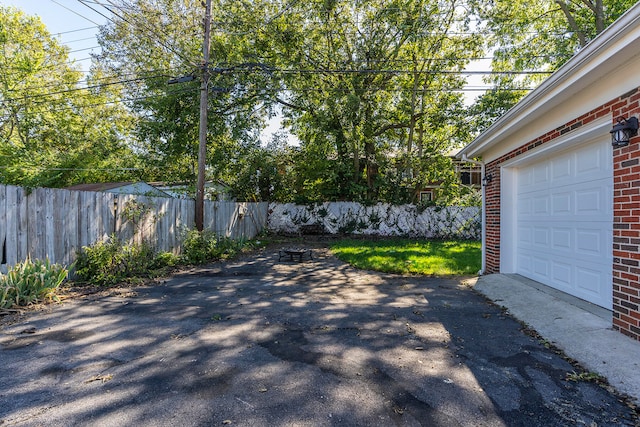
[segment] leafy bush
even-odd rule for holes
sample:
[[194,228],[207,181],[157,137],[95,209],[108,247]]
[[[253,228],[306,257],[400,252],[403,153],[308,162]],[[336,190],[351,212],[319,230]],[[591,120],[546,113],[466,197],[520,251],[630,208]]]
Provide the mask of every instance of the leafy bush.
[[201,264],[210,261],[224,258],[228,258],[238,253],[244,245],[244,241],[235,241],[229,238],[221,238],[214,233],[208,230],[200,232],[196,230],[188,230],[182,245],[182,261],[188,264]]
[[154,260],[153,265],[154,268],[174,267],[180,262],[180,258],[172,253],[170,252],[162,252],[157,254]]
[[85,246],[77,253],[76,268],[76,274],[81,281],[102,286],[109,286],[135,278],[156,276],[162,273],[161,269],[177,264],[177,257],[167,253],[156,254],[153,248],[147,243],[125,245],[116,236],[111,236],[108,240],[95,243],[90,246]]
[[28,259],[11,268],[6,275],[0,274],[0,308],[9,308],[13,306],[22,306],[46,300],[56,299],[56,291],[60,285],[67,277],[68,271],[65,267],[58,264],[51,264],[47,258],[45,261]]

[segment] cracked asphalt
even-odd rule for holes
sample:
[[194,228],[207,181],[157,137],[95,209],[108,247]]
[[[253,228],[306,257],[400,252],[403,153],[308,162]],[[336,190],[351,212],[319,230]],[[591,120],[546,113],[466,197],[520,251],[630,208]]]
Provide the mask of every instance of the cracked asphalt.
[[392,275],[356,270],[333,257],[322,242],[307,242],[314,247],[314,259],[301,262],[278,259],[278,248],[273,246],[231,261],[182,272],[157,285],[115,290],[106,295],[76,298],[19,316],[0,317],[0,425],[39,426],[216,426],[607,426],[637,426],[636,413],[611,389],[590,381],[577,381],[580,371],[497,306],[475,293],[462,278],[436,278]]

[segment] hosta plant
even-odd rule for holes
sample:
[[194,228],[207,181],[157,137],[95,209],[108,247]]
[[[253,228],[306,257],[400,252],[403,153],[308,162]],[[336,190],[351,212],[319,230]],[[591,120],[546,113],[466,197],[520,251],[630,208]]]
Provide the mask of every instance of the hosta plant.
[[23,262],[16,265],[9,269],[6,275],[0,274],[0,308],[10,308],[16,306],[23,306],[47,300],[57,300],[56,291],[68,275],[68,269],[58,264],[51,264],[49,260],[34,260],[28,259]]

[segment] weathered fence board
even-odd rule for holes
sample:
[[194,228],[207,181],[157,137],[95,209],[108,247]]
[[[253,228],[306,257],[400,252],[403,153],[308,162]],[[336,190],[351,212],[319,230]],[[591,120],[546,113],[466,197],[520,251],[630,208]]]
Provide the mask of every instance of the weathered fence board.
[[[77,250],[114,235],[125,243],[149,242],[159,251],[171,251],[177,254],[187,230],[194,228],[195,204],[193,200],[148,197],[144,196],[37,188],[29,192],[21,187],[0,185],[0,272],[6,272],[8,267],[29,257],[36,259],[49,258],[51,262],[69,265],[75,260]],[[223,236],[250,239],[265,229],[268,203],[255,203],[215,202],[205,201],[205,227]],[[252,216],[263,221],[249,220],[244,212],[255,212]]]
[[[0,227],[0,263],[7,263],[7,246],[6,242],[7,238],[7,227]],[[6,218],[6,195],[7,189],[0,186],[0,217]]]

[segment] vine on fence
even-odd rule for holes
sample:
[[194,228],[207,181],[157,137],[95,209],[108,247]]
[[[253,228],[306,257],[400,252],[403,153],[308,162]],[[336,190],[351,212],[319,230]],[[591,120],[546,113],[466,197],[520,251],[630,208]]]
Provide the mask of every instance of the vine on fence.
[[271,204],[268,228],[277,233],[304,233],[311,228],[324,230],[331,234],[361,234],[387,236],[406,236],[406,237],[479,239],[481,231],[481,219],[479,207],[437,206],[424,208],[412,205],[394,206],[386,204],[367,206],[351,202],[335,202],[309,206],[286,204]]

